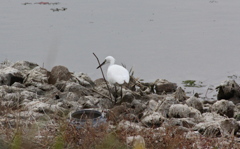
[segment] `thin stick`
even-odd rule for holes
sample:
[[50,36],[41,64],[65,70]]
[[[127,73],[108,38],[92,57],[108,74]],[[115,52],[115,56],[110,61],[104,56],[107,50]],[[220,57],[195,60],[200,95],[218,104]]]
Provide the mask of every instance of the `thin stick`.
[[111,98],[105,95],[100,93],[94,89],[91,89],[91,90],[104,97],[109,99],[111,102]]
[[93,54],[96,58],[100,67],[101,71],[103,77],[108,89],[110,98],[111,98],[112,103],[113,102],[111,94],[110,89],[106,80],[101,66],[100,66],[100,62],[98,58],[95,54],[94,52]]

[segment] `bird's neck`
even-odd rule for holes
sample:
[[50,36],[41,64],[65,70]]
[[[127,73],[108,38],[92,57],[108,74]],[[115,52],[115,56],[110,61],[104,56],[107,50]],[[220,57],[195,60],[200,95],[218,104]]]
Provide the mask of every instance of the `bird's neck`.
[[110,61],[110,62],[109,66],[114,65],[115,61]]

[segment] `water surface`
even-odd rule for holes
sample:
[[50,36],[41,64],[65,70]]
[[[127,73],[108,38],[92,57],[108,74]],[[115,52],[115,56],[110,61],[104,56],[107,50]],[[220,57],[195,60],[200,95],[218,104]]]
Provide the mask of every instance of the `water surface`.
[[[59,2],[59,5],[45,5],[33,4],[38,0],[2,0],[0,7],[0,42],[1,48],[0,61],[7,59],[13,61],[26,60],[34,62],[49,69],[56,65],[63,65],[69,68],[70,71],[79,72],[84,72],[94,79],[101,77],[100,71],[96,70],[97,62],[92,53],[95,52],[102,61],[108,54],[116,58],[118,64],[125,63],[129,70],[132,66],[135,72],[135,76],[145,79],[147,81],[154,81],[159,78],[166,79],[172,82],[176,82],[180,85],[182,81],[191,79],[203,82],[207,87],[200,89],[203,93],[209,85],[218,85],[229,76],[240,74],[239,66],[240,42],[240,21],[239,17],[240,11],[240,0],[234,0],[229,1],[221,0],[186,0],[182,1],[176,0],[153,0],[149,1],[141,0],[70,0],[66,1],[62,0],[57,1],[53,0],[48,0],[48,2]],[[50,8],[61,8],[66,7],[66,11],[53,12]],[[26,2],[33,3],[26,5],[22,4]]]

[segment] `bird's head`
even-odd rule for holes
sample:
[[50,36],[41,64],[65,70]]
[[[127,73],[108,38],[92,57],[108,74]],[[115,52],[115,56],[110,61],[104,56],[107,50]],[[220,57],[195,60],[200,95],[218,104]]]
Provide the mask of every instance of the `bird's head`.
[[103,62],[97,67],[97,69],[104,65],[105,64],[111,63],[109,64],[111,65],[115,63],[115,59],[111,56],[107,56]]

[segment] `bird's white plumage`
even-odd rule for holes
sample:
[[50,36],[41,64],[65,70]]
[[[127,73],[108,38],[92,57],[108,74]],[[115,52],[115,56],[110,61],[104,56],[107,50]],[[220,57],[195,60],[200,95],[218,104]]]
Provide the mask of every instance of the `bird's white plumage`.
[[123,84],[124,82],[128,83],[129,81],[129,73],[127,69],[122,66],[118,65],[115,64],[115,59],[111,56],[107,56],[105,59],[105,63],[110,63],[107,70],[107,79],[109,83],[113,84],[117,83],[119,84]]

